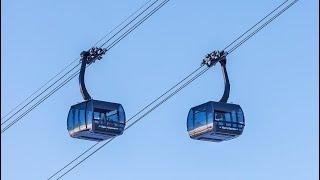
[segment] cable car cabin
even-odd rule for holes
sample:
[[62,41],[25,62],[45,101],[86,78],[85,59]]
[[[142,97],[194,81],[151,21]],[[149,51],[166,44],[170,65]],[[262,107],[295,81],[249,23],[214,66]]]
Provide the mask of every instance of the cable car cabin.
[[208,141],[219,142],[232,139],[242,134],[245,123],[243,112],[240,106],[235,104],[224,103],[218,102],[210,101],[204,104],[191,108],[188,115],[187,124],[187,130],[189,135],[192,139],[203,140]]
[[89,140],[96,141],[101,141],[116,136],[123,134],[125,126],[125,113],[123,108],[121,104],[114,103],[95,100],[91,100],[93,99],[71,106],[68,116],[67,123],[67,128],[71,137],[76,138]]

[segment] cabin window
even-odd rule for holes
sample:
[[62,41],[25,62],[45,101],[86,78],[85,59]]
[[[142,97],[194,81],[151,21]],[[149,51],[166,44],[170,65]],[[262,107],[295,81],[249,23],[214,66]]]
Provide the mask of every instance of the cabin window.
[[85,116],[86,116],[85,118],[87,127],[87,129],[89,124],[89,127],[92,123],[93,114],[92,109],[92,102],[89,102],[85,104],[85,110],[86,108],[85,112]]
[[219,126],[236,127],[232,124],[236,124],[236,119],[235,121],[233,117],[235,117],[234,115],[232,116],[233,115],[229,112],[217,111],[215,111],[215,121],[217,121]]
[[223,126],[225,122],[224,113],[224,112],[219,111],[215,111],[215,115],[214,118],[215,116],[215,121],[217,121],[219,126]]
[[235,111],[232,111],[231,116],[233,117],[231,117],[233,122],[236,123],[237,123],[237,115]]
[[225,119],[227,122],[231,122],[231,117],[230,113],[224,113]]
[[237,121],[237,116],[235,111],[232,111],[231,114],[232,123],[232,127],[237,127],[238,122]]
[[93,114],[92,111],[88,111],[86,112],[87,114],[86,121],[87,125],[93,124],[92,123]]
[[121,123],[125,123],[125,116],[124,109],[120,106],[118,111],[119,115],[119,122]]
[[207,112],[207,124],[213,123],[213,112]]
[[243,113],[241,109],[239,109],[237,113],[238,119],[238,121],[240,124],[244,124]]
[[188,115],[187,124],[187,130],[189,131],[194,129],[193,126],[193,110],[190,110]]
[[100,120],[101,119],[100,114],[100,112],[94,112],[94,119],[96,120]]
[[204,125],[206,125],[206,112],[200,111],[195,111],[194,122],[194,128],[196,128],[200,127]]
[[116,110],[112,111],[106,113],[107,115],[107,121],[118,122],[118,111]]
[[227,127],[231,127],[231,122],[230,124],[231,120],[231,114],[227,112],[225,113],[224,113],[226,124]]
[[84,109],[80,109],[79,112],[79,125],[80,127],[84,125],[85,126],[86,125],[85,120],[85,110]]
[[79,110],[77,109],[75,109],[74,114],[74,127],[72,128],[76,128],[79,127]]
[[72,108],[69,112],[68,119],[68,125],[67,123],[68,127],[68,130],[72,130],[73,128],[74,113],[74,111]]

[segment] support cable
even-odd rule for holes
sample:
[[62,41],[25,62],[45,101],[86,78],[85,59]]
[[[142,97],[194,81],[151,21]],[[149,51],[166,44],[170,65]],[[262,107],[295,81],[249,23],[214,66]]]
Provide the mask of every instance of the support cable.
[[229,54],[235,50],[245,42],[261,30],[265,27],[271,22],[279,16],[293,5],[299,1],[300,0],[295,0],[292,2],[280,11],[267,21],[264,23],[257,29],[237,44],[229,50],[227,51],[228,53]]
[[[139,26],[146,20],[156,12],[168,2],[169,2],[169,0],[165,0],[154,9],[151,11],[146,15],[139,21],[133,26],[124,33],[114,41],[108,46],[107,45],[107,50],[111,49],[112,48],[119,42],[134,30]],[[101,46],[101,47],[105,45],[105,43]]]
[[[68,74],[72,71],[81,64],[79,63],[66,73],[57,80],[52,84],[48,87],[35,97],[32,99],[26,104],[17,111],[18,114],[21,111],[31,103],[39,97],[49,89],[62,79]],[[16,115],[16,113],[12,115],[5,121],[0,125],[2,125],[6,122],[12,118]]]
[[[78,58],[74,60],[60,71],[54,76],[51,78],[35,91],[13,108],[7,113],[2,117],[1,118],[2,121],[4,119],[13,112],[19,107],[33,96],[47,85],[54,79],[58,76],[68,68],[75,62],[79,60],[79,58]],[[10,118],[7,119],[0,124],[2,125],[7,122]],[[18,112],[20,109],[17,111]],[[30,101],[29,103],[31,103]]]
[[232,45],[246,34],[258,25],[267,18],[271,15],[286,3],[290,0],[286,0],[278,6],[272,11],[269,13],[263,18],[259,21],[246,31],[233,41],[224,48],[223,51],[224,51],[229,47]]

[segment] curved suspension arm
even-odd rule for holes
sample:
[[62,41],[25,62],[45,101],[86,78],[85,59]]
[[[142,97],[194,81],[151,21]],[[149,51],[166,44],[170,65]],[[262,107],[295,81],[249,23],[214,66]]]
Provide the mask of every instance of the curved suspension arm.
[[79,78],[80,91],[82,95],[84,100],[88,100],[92,99],[86,88],[84,80],[85,71],[87,62],[88,54],[89,56],[88,52],[85,52],[85,51],[81,53],[81,67],[80,71]]
[[219,101],[219,102],[226,103],[227,103],[229,97],[230,91],[230,84],[227,71],[226,66],[226,58],[224,57],[223,59],[219,61],[221,66],[224,79],[224,82],[225,86],[223,95]]
[[106,48],[101,48],[93,47],[87,51],[84,51],[80,54],[81,58],[81,67],[79,77],[80,91],[82,95],[84,100],[88,100],[92,99],[85,86],[84,78],[86,66],[88,64],[94,63],[97,60],[101,60],[103,55],[105,54],[107,50]]

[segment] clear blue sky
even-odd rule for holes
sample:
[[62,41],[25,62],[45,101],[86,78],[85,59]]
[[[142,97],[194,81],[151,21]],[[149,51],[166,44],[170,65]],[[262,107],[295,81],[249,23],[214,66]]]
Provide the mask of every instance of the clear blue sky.
[[[228,66],[231,89],[230,101],[241,105],[246,116],[246,125],[243,135],[236,139],[221,143],[213,143],[191,140],[186,131],[186,118],[190,107],[212,100],[218,100],[223,91],[223,82],[220,67],[212,69],[162,106],[141,121],[69,174],[63,179],[115,179],[120,180],[143,179],[147,180],[180,179],[268,180],[273,179],[284,180],[319,179],[319,110],[319,72],[318,13],[319,3],[315,0],[300,1],[228,57]],[[199,65],[205,54],[224,47],[282,1],[214,1],[210,0],[198,1],[171,0],[168,4],[106,54],[103,60],[96,63],[86,73],[87,88],[95,99],[122,103],[128,118]],[[130,1],[100,0],[87,1],[41,0],[24,1],[19,0],[1,0],[1,115],[7,112],[81,53],[146,1],[143,0]],[[66,129],[66,118],[70,106],[82,100],[79,90],[77,79],[74,79],[28,115],[20,122],[1,136],[1,179],[44,179],[84,150],[94,142],[70,138]]]

